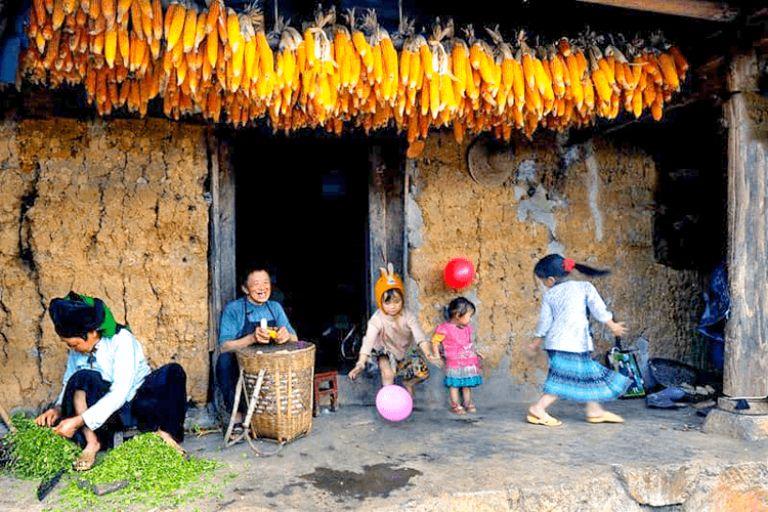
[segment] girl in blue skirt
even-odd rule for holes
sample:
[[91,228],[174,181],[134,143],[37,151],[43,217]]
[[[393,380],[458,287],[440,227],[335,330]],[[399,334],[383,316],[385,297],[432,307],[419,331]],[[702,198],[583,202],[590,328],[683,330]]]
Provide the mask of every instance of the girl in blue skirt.
[[586,403],[586,418],[589,423],[623,423],[624,419],[601,408],[600,402],[616,399],[625,392],[630,383],[628,378],[601,365],[591,359],[591,352],[594,348],[589,326],[588,313],[608,327],[615,336],[624,335],[627,330],[623,323],[614,322],[611,314],[594,286],[590,282],[566,279],[574,269],[587,276],[608,275],[608,271],[598,270],[552,253],[541,259],[534,268],[534,272],[547,289],[543,296],[540,316],[535,333],[536,339],[530,346],[531,351],[538,349],[542,340],[549,359],[549,370],[541,398],[529,408],[527,418],[528,423],[550,426],[557,426],[563,423],[547,413],[547,408],[560,398]]

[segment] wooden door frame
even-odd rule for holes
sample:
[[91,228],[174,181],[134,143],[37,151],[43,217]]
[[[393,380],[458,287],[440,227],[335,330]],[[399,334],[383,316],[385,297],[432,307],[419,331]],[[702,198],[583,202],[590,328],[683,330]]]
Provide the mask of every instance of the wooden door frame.
[[396,272],[406,278],[407,272],[407,254],[405,213],[406,183],[406,174],[401,152],[396,144],[388,144],[374,143],[369,150],[369,161],[370,165],[369,182],[368,235],[367,252],[368,271],[367,296],[369,315],[376,310],[376,301],[373,295],[373,287],[380,275],[379,268],[388,263],[392,263]]

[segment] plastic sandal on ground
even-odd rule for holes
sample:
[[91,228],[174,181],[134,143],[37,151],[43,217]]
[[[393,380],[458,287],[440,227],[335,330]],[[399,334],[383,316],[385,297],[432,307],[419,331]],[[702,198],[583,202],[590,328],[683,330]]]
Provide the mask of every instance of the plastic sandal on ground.
[[592,416],[594,417],[587,416],[586,421],[591,424],[606,423],[624,423],[625,421],[622,417],[616,414],[606,411],[604,413],[598,416]]
[[526,418],[527,422],[536,425],[541,425],[549,427],[553,427],[562,425],[561,421],[549,415],[543,418],[538,417],[530,413],[528,413]]

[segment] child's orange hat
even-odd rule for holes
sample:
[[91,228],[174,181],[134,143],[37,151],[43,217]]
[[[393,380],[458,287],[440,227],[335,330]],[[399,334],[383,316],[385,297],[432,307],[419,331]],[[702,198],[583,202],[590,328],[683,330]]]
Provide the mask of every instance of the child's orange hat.
[[374,291],[376,302],[379,309],[382,309],[382,298],[385,293],[390,290],[398,290],[403,297],[405,297],[404,286],[400,277],[396,274],[394,272],[392,264],[388,264],[386,269],[382,267],[380,269],[381,275],[375,284]]

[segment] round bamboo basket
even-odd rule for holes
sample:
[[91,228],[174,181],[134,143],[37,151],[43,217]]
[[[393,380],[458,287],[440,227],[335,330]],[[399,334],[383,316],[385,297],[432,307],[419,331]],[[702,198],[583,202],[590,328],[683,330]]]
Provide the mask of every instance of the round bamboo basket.
[[299,341],[278,345],[254,346],[238,351],[237,356],[240,367],[243,371],[246,390],[248,397],[252,395],[260,370],[266,370],[251,423],[252,430],[256,436],[275,440],[282,443],[291,441],[309,432],[312,426],[314,364],[315,360],[315,346],[311,343]]

